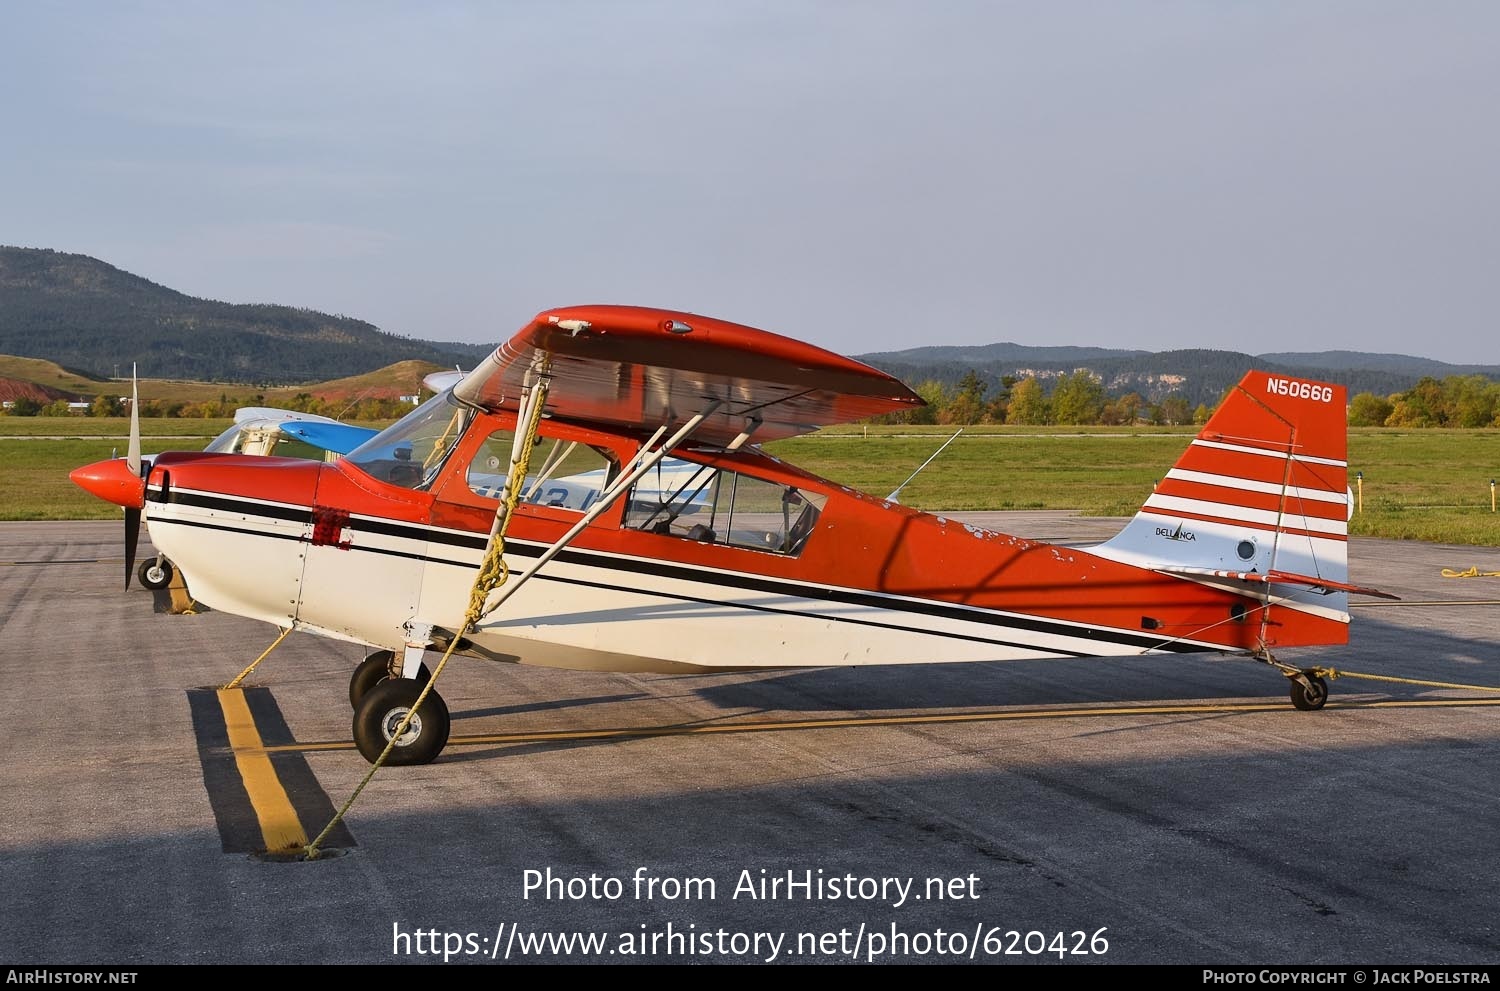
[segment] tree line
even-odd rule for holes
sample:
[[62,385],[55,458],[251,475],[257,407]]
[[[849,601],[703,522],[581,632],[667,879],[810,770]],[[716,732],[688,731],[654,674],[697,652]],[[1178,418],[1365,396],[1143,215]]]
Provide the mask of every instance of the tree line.
[[[1194,407],[1182,393],[1173,393],[1153,402],[1134,392],[1109,396],[1098,377],[1082,370],[1058,376],[1048,391],[1036,377],[1002,376],[996,389],[976,371],[968,372],[952,387],[934,379],[924,380],[914,389],[929,405],[875,418],[871,422],[897,424],[1128,425],[1178,425],[1206,423],[1216,406],[1200,403]],[[1367,391],[1353,395],[1349,408],[1350,426],[1500,428],[1500,383],[1478,374],[1423,378],[1410,389],[1383,396]]]
[[989,424],[1037,425],[1132,425],[1137,423],[1176,425],[1206,422],[1212,410],[1205,404],[1192,405],[1186,396],[1175,391],[1154,402],[1133,391],[1115,397],[1108,394],[1098,377],[1082,370],[1070,374],[1064,373],[1053,379],[1050,391],[1035,377],[1001,376],[995,389],[978,371],[967,371],[953,387],[935,379],[924,380],[913,389],[928,403],[923,407],[875,417],[872,422],[895,424],[931,424],[954,425]]
[[[268,403],[264,394],[256,394],[247,400],[222,394],[219,399],[194,402],[146,400],[140,402],[139,416],[143,418],[232,418],[238,409],[247,406],[265,406],[315,414],[343,420],[366,421],[400,418],[415,407],[411,402],[391,398],[327,399],[300,392],[290,400]],[[29,397],[18,397],[3,413],[12,416],[56,416],[83,415],[93,417],[123,417],[129,414],[129,403],[121,398],[99,395],[93,399],[86,410],[75,410],[67,399],[44,403]]]
[[1363,392],[1352,397],[1348,420],[1351,426],[1422,427],[1456,427],[1467,428],[1500,427],[1500,384],[1482,375],[1454,376],[1442,378],[1424,377],[1411,389],[1387,396]]
[[[1111,397],[1096,376],[1082,370],[1058,376],[1049,391],[1034,377],[1002,376],[996,389],[976,371],[967,372],[953,387],[931,378],[914,387],[927,406],[871,418],[871,423],[961,425],[986,424],[1039,425],[1181,425],[1206,423],[1214,409],[1203,402],[1191,407],[1186,396],[1174,392],[1153,403],[1134,391]],[[1350,401],[1348,421],[1351,426],[1500,428],[1500,384],[1482,375],[1454,376],[1443,378],[1425,377],[1407,391],[1381,396],[1371,392],[1359,392]],[[270,405],[339,419],[376,420],[398,418],[413,408],[412,403],[390,398],[328,399],[304,392]],[[141,417],[230,418],[240,406],[267,406],[265,394],[256,394],[247,400],[222,394],[219,399],[195,402],[145,400],[140,407]],[[66,399],[45,404],[28,397],[20,397],[3,413],[14,416],[60,416],[74,413]],[[101,417],[128,415],[128,404],[117,398],[101,395],[93,400],[86,415]]]

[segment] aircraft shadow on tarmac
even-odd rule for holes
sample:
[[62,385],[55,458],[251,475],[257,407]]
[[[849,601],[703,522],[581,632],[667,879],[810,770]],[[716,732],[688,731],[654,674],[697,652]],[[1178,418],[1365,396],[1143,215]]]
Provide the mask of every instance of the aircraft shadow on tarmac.
[[[893,667],[805,668],[726,683],[718,681],[695,689],[700,697],[721,708],[805,711],[901,711],[974,707],[1206,701],[1219,699],[1287,701],[1287,684],[1279,672],[1250,658],[1209,653],[1134,657],[1085,658]],[[1360,615],[1351,643],[1341,648],[1287,651],[1277,658],[1302,667],[1328,667],[1388,676],[1500,687],[1500,652],[1495,643],[1389,623]],[[1431,687],[1336,678],[1331,699],[1439,697]],[[1476,693],[1451,692],[1451,698],[1478,697]]]
[[[1178,719],[1220,720],[1241,715],[1233,707],[1285,706],[1289,715],[1316,721],[1322,714],[1293,712],[1284,678],[1277,671],[1246,658],[1218,655],[1162,655],[1130,658],[1097,658],[827,669],[815,668],[742,674],[728,681],[723,674],[644,676],[649,685],[687,691],[717,708],[724,715],[655,725],[604,723],[587,718],[587,706],[633,699],[629,694],[576,698],[557,706],[542,704],[466,711],[454,722],[454,738],[470,737],[468,744],[448,752],[444,761],[506,761],[531,754],[616,745],[629,740],[701,733],[740,733],[800,729],[799,720],[821,732],[862,729],[905,713],[917,721],[953,717],[1003,720],[1019,714],[1039,718],[1079,718],[1095,711],[1120,716],[1119,707],[1172,707]],[[1302,652],[1294,664],[1339,667],[1347,661],[1352,672],[1467,684],[1500,685],[1500,661],[1490,643],[1365,618],[1357,644],[1335,651]],[[1330,706],[1445,700],[1458,704],[1500,698],[1500,691],[1492,694],[1346,678],[1335,679]],[[532,735],[483,721],[484,716],[577,706],[580,721]],[[815,712],[828,721],[806,719]]]
[[646,697],[643,693],[632,693],[547,700],[513,705],[453,711],[449,714],[454,720],[513,715],[524,713],[566,709],[611,703],[632,701]]

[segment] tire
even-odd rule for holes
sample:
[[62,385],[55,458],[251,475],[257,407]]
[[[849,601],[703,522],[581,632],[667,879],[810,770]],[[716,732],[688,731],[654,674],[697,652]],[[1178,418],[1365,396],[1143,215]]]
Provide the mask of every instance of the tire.
[[[361,754],[372,764],[376,762],[390,741],[390,736],[415,704],[424,687],[415,679],[396,678],[379,682],[368,691],[355,711],[352,725],[354,742]],[[450,726],[449,709],[436,690],[429,692],[397,746],[392,748],[386,764],[396,766],[406,766],[430,763],[440,754],[447,742]]]
[[1321,676],[1308,673],[1306,677],[1311,687],[1306,689],[1297,679],[1290,682],[1290,697],[1295,708],[1304,711],[1314,711],[1322,709],[1327,701],[1329,693],[1327,681]]
[[150,590],[157,590],[166,589],[171,583],[175,571],[170,563],[163,558],[158,564],[158,559],[152,558],[142,562],[137,570],[137,577],[141,585]]
[[[361,700],[374,686],[392,677],[391,670],[395,655],[391,650],[378,650],[368,654],[356,668],[351,678],[349,689],[349,700],[352,708],[357,709]],[[425,685],[430,679],[430,671],[424,662],[420,667],[416,680],[419,685]]]

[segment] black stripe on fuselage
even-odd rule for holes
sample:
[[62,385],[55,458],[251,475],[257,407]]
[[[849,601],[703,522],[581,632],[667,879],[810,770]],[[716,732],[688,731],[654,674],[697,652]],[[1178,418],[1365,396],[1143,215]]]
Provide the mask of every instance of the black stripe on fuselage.
[[161,499],[161,490],[154,490],[153,502],[185,505],[245,515],[252,515],[301,523],[312,523],[312,510],[307,507],[279,505],[273,503],[230,497],[204,495],[199,493],[168,489],[165,499]]
[[[203,508],[246,515],[248,507],[255,507],[254,515],[308,524],[312,523],[312,509],[284,506],[233,497],[213,496],[173,489],[168,492],[166,503]],[[461,534],[434,530],[423,526],[352,516],[344,528],[354,531],[483,550],[487,544],[487,535]],[[416,555],[402,554],[408,557]]]
[[[738,572],[703,569],[566,548],[555,559],[568,563],[608,570],[724,586],[732,588],[973,622],[1042,634],[1180,653],[1212,651],[1220,648],[1173,641],[1108,628],[1078,627],[1055,621],[995,612],[931,600],[913,600],[856,590],[805,584],[793,580],[758,577]],[[352,515],[345,529],[444,545],[483,550],[488,538],[411,524],[391,523]],[[311,510],[304,510],[301,517],[285,515],[289,507],[271,506],[253,500],[203,496],[173,490],[170,501],[245,514],[250,506],[278,511],[264,514],[279,519],[311,519]],[[478,565],[425,554],[355,544],[349,549],[475,570]],[[163,518],[158,521],[282,539],[301,540],[299,535],[269,533],[214,523]],[[513,539],[507,542],[507,553],[526,558],[540,557],[547,548]],[[649,594],[689,601],[711,601],[715,604],[745,607],[744,603],[704,600],[652,590]],[[842,622],[868,622],[840,616],[783,610],[788,613]],[[632,587],[600,584],[596,587],[628,591],[643,591]],[[1032,648],[1036,645],[985,640],[1004,645]],[[981,639],[932,631],[924,632],[961,639]],[[1057,650],[1060,655],[1085,657],[1094,655]],[[540,580],[568,581],[551,575],[537,575]],[[746,607],[778,611],[769,607]]]
[[[300,534],[259,530],[211,522],[159,517],[151,520],[152,525],[176,525],[297,542],[303,542],[305,538]],[[436,558],[421,554],[374,547],[350,547],[345,549],[434,563],[447,564],[460,567],[475,567],[441,558]]]

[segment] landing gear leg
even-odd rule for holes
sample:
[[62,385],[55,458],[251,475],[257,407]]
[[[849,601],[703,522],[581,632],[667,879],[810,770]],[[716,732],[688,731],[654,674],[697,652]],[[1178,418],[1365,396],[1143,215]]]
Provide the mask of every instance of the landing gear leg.
[[[394,652],[389,650],[377,650],[367,655],[354,671],[349,686],[349,697],[351,708],[357,709],[361,700],[374,686],[388,679],[402,677],[402,668],[396,664]],[[420,667],[415,680],[419,687],[430,680],[430,671],[424,662]]]

